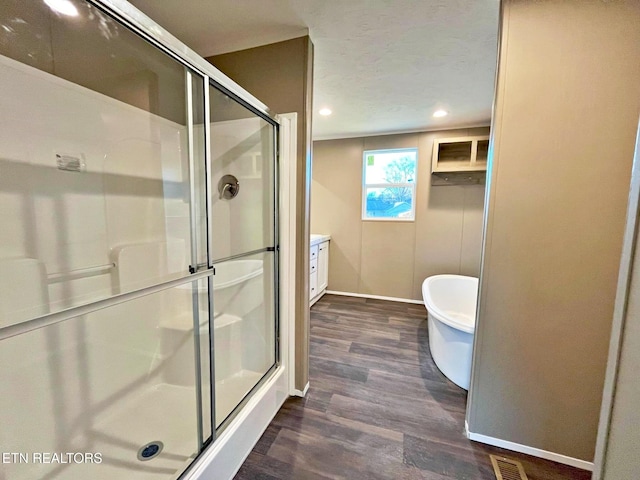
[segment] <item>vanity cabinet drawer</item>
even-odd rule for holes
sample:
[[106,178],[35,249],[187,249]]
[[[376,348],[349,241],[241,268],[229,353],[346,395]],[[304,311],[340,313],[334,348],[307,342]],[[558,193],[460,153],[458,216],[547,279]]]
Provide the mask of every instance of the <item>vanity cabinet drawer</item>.
[[312,274],[317,272],[318,266],[318,258],[311,260],[310,267],[310,273]]
[[310,276],[310,288],[309,286],[310,297],[308,298],[312,299],[316,296],[318,292],[317,287],[317,273],[312,273]]
[[313,260],[317,259],[318,255],[318,244],[311,246],[310,251],[310,259],[313,263]]

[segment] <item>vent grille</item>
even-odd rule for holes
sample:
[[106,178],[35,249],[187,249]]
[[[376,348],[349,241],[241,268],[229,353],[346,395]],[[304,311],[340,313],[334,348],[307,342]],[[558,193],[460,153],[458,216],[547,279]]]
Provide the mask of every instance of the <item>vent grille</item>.
[[490,455],[491,461],[497,480],[528,480],[528,478],[521,463],[512,459],[500,456]]

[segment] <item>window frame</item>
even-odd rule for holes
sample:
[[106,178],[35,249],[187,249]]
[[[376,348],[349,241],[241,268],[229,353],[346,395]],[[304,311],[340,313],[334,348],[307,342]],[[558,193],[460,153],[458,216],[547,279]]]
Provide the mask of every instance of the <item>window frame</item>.
[[[361,184],[362,188],[361,199],[362,203],[361,212],[361,217],[362,221],[380,221],[403,222],[414,222],[415,220],[418,170],[419,160],[418,147],[408,147],[404,148],[398,148],[367,150],[363,150],[362,163],[362,177]],[[415,153],[415,173],[413,182],[391,183],[366,183],[366,178],[367,156],[383,153],[398,153],[401,152],[411,152]],[[367,188],[410,188],[412,191],[412,197],[410,217],[366,217],[367,208],[366,210]]]

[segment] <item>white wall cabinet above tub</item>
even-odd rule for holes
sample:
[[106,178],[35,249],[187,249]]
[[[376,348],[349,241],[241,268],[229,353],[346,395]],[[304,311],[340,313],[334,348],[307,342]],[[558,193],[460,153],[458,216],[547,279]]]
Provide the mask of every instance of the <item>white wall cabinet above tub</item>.
[[439,138],[435,139],[433,144],[432,167],[432,173],[470,172],[477,171],[486,171],[487,165],[489,138],[488,134],[483,136],[473,136],[450,138]]
[[310,285],[309,289],[310,305],[313,305],[326,291],[328,284],[329,247],[330,239],[330,235],[312,234],[310,246]]

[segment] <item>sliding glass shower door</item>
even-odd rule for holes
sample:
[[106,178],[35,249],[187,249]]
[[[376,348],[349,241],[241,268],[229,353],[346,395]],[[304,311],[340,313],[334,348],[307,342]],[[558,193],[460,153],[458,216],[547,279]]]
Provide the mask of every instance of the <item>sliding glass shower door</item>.
[[221,89],[211,85],[209,92],[211,118],[209,142],[211,161],[212,206],[211,211],[213,238],[211,249],[214,271],[213,304],[215,382],[215,412],[216,426],[220,427],[276,363],[277,282],[276,173],[275,151],[276,127],[274,122],[258,114]]
[[211,435],[212,413],[200,373],[210,371],[209,298],[197,294],[208,289],[205,272],[194,279],[188,266],[207,258],[207,244],[197,240],[207,231],[206,222],[192,213],[204,200],[205,180],[191,175],[194,163],[204,164],[204,158],[193,158],[194,144],[204,142],[203,132],[193,132],[192,124],[203,121],[204,77],[154,47],[93,5],[80,1],[67,2],[73,16],[57,12],[40,0],[3,1],[0,16],[0,120],[0,451],[19,455],[0,465],[0,479],[95,479],[171,477],[185,468]]
[[210,80],[206,71],[159,48],[154,38],[144,38],[115,17],[101,1],[68,0],[64,12],[41,0],[6,0],[0,7],[0,181],[0,449],[17,455],[0,459],[0,480],[52,479],[174,479],[217,437],[276,364],[278,278],[275,138],[277,123]]

